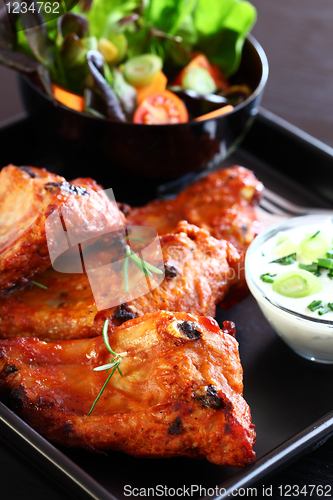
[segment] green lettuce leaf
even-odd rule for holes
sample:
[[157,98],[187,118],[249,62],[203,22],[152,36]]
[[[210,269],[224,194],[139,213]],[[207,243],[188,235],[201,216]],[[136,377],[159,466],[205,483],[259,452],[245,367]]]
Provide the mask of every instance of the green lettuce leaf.
[[240,63],[243,45],[245,38],[251,30],[256,20],[256,10],[254,6],[245,0],[199,0],[195,11],[194,18],[195,26],[197,31],[198,39],[197,49],[205,53],[211,61],[218,64],[226,76],[230,76],[236,72]]
[[123,30],[119,22],[120,20],[132,14],[134,10],[140,8],[140,0],[93,0],[90,10],[88,12],[84,12],[79,5],[75,7],[74,12],[84,13],[89,22],[90,34],[98,38],[104,37],[109,31],[119,32]]

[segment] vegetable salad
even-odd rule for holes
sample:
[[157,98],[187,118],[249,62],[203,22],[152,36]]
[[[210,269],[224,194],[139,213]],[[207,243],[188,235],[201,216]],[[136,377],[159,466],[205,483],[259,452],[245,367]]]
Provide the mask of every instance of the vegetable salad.
[[[30,20],[36,15],[40,24],[25,30],[27,13],[8,14],[5,8],[0,11],[0,62],[24,73],[37,75],[44,89],[52,98],[73,109],[103,118],[140,124],[175,124],[204,119],[226,113],[249,96],[252,90],[246,85],[230,85],[228,80],[239,68],[243,44],[256,19],[256,9],[246,0],[109,0],[82,0],[76,5],[70,5],[71,11],[51,20],[48,12],[29,11]],[[17,30],[10,29],[9,22]]]

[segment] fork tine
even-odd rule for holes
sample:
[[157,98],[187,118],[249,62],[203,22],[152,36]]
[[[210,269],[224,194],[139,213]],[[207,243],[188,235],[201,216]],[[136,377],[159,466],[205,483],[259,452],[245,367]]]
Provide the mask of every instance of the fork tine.
[[292,217],[300,214],[298,213],[292,212],[284,207],[283,208],[273,203],[269,199],[264,196],[264,197],[260,202],[260,207],[266,211],[271,214],[278,215],[282,215],[290,217]]
[[[312,208],[300,206],[293,203],[268,189],[266,189],[264,195],[262,202],[267,203],[270,208],[271,213],[286,214],[290,215],[297,216],[312,214],[316,214],[333,215],[333,209],[316,208]],[[276,211],[273,209],[276,208]]]

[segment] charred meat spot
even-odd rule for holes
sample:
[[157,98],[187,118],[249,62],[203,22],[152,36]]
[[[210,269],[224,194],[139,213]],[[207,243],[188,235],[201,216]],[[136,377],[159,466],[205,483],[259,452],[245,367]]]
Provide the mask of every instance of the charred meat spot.
[[48,411],[55,407],[55,402],[47,397],[43,396],[40,396],[37,401],[37,404],[38,408],[43,409]]
[[124,203],[117,203],[118,208],[125,216],[126,218],[130,213],[130,206]]
[[89,196],[89,193],[86,188],[83,187],[70,184],[66,181],[62,183],[61,189],[62,189],[76,195],[83,196]]
[[194,398],[204,406],[204,407],[209,408],[217,409],[225,407],[225,403],[223,399],[219,397],[215,386],[211,384],[204,387],[199,388],[194,394]]
[[183,429],[182,423],[180,417],[178,416],[171,424],[167,431],[167,434],[176,435],[180,435],[178,434],[182,433]]
[[178,272],[177,268],[175,266],[167,264],[165,264],[165,277],[169,279],[175,278],[177,276]]
[[73,423],[68,423],[64,425],[63,430],[64,434],[68,434],[72,432],[73,432],[74,428],[72,424]]
[[245,235],[248,231],[248,225],[244,223],[240,225],[240,228],[243,234]]
[[114,313],[114,319],[115,319],[120,322],[120,324],[135,318],[137,317],[137,313],[131,311],[126,303],[124,303],[117,307]]
[[227,434],[232,434],[232,425],[231,427],[230,423],[225,423],[224,426],[224,433]]
[[18,368],[14,365],[7,365],[4,370],[3,374],[6,376],[8,376],[18,371]]
[[0,295],[1,298],[1,296],[5,297],[16,291],[21,290],[28,286],[34,286],[27,280],[24,281],[26,282],[15,285],[10,288],[3,291]]
[[199,329],[199,325],[196,322],[186,321],[178,324],[178,328],[184,333],[184,335],[190,339],[194,339],[196,340],[200,338],[202,334]]
[[67,191],[68,193],[77,195],[82,196],[86,195],[89,196],[89,194],[86,188],[80,186],[76,186],[71,184],[66,181],[62,182],[49,182],[44,185],[44,189],[49,192],[53,192],[54,189],[59,189],[59,188],[64,191]]
[[236,332],[236,327],[234,322],[230,321],[224,321],[223,324],[223,332],[228,334],[235,338]]
[[36,174],[38,173],[34,172],[32,168],[28,166],[23,166],[19,167],[20,170],[28,174],[31,178],[35,178],[39,176]]
[[49,192],[53,192],[56,188],[57,189],[61,187],[62,183],[56,182],[49,182],[44,185],[44,189]]
[[13,389],[10,394],[10,398],[13,410],[16,411],[21,411],[26,405],[27,407],[28,399],[25,390],[24,386],[20,385],[19,386]]

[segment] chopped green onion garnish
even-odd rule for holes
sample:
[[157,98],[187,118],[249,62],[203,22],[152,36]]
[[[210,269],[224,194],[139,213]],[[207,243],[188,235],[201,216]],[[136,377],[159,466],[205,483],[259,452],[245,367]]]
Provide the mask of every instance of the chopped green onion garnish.
[[318,271],[318,264],[314,262],[311,264],[305,264],[299,263],[299,268],[302,269],[306,270],[310,272],[317,273]]
[[331,312],[331,309],[327,307],[325,308],[321,308],[318,312],[318,314],[322,316],[323,315],[329,313],[327,312]]
[[315,238],[320,232],[320,230],[317,231],[317,232],[313,234],[310,238],[311,239]]
[[293,264],[296,260],[296,252],[291,254],[290,254],[275,260],[274,260],[269,263],[278,263],[282,265],[288,265]]
[[326,257],[329,258],[333,259],[333,249],[329,250],[328,250],[326,254]]
[[311,302],[307,307],[313,312],[323,307],[322,304],[322,300],[315,300]]
[[260,278],[263,282],[272,283],[274,282],[274,280],[273,278],[277,275],[275,274],[266,273],[261,275],[260,274]]
[[333,269],[333,259],[327,258],[318,258],[318,266],[330,269]]

